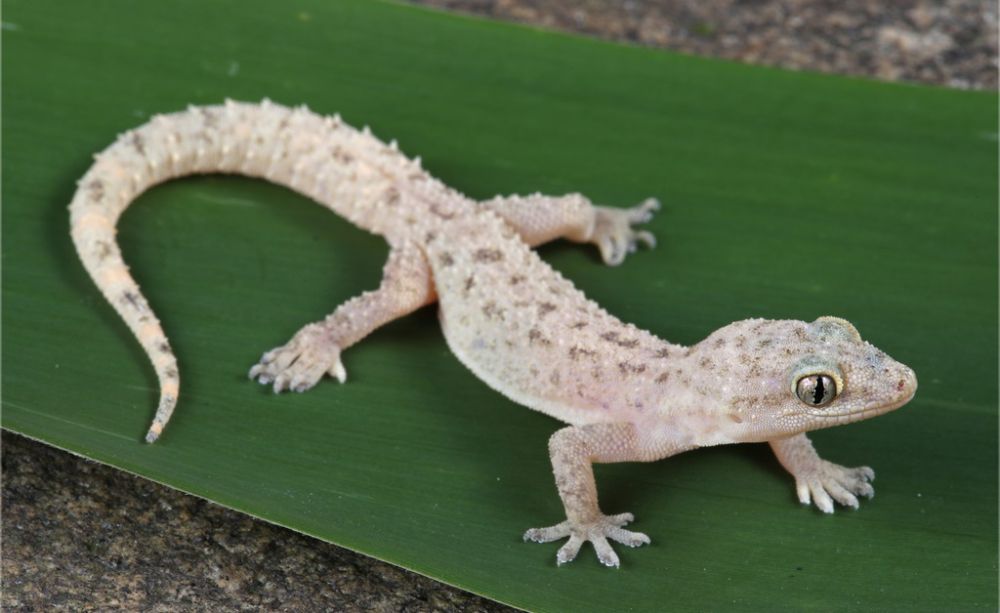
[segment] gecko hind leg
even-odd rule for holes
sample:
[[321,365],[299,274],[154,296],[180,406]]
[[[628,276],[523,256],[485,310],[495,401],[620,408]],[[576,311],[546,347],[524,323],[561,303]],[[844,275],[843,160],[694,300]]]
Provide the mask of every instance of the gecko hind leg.
[[410,313],[436,299],[430,269],[421,250],[411,242],[392,248],[383,271],[383,280],[378,289],[364,293],[344,303],[322,321],[309,324],[298,331],[288,343],[264,353],[259,362],[250,369],[248,377],[266,385],[271,384],[275,393],[286,390],[303,392],[311,388],[327,373],[342,383],[346,381],[347,373],[341,361],[341,352],[384,324]]

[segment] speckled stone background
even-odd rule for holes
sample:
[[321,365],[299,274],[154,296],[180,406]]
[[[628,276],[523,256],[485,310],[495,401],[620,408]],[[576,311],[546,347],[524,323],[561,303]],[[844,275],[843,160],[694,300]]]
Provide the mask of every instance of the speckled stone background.
[[522,0],[416,0],[422,4],[644,45],[665,48],[688,53],[784,67],[968,88],[997,88],[998,18],[997,3],[992,0],[548,0],[533,2]]
[[[215,505],[5,432],[2,437],[2,608],[6,611],[63,610],[189,610],[498,611],[506,608],[395,567],[219,507]],[[997,88],[997,6],[994,1],[970,0],[728,0],[626,0],[622,2],[591,0],[424,0],[426,4],[685,52],[781,66],[967,88]]]

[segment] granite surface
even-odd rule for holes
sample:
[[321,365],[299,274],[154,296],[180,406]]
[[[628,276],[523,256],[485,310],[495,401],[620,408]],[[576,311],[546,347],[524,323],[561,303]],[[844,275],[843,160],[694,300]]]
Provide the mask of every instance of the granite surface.
[[[202,500],[5,432],[2,438],[2,608],[6,611],[63,610],[178,610],[499,611],[507,608],[389,565],[222,508]],[[425,0],[427,4],[699,54],[797,68],[973,88],[997,88],[997,3],[977,0],[807,1],[627,0],[623,2],[552,0]]]
[[414,0],[418,3],[502,19],[694,54],[783,67],[967,88],[997,88],[998,20],[997,2],[990,0],[716,0],[541,0]]
[[377,560],[257,520],[206,501],[4,431],[2,438],[2,609],[6,611],[92,610],[167,611],[230,611],[253,610],[312,611],[500,611],[508,608]]

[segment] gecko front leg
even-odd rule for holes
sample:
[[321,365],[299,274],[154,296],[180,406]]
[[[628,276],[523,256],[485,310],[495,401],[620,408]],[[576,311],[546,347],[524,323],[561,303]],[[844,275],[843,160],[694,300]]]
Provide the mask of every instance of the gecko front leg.
[[642,441],[635,425],[630,423],[604,423],[582,426],[570,426],[557,431],[549,440],[549,450],[557,487],[566,512],[567,520],[553,526],[527,530],[523,539],[543,543],[570,537],[557,553],[557,561],[559,565],[572,561],[585,541],[592,542],[601,563],[610,567],[619,567],[619,558],[609,543],[608,538],[633,548],[650,542],[649,537],[642,533],[627,530],[622,527],[634,519],[631,512],[605,516],[599,508],[592,464],[628,461],[649,461],[663,457],[655,448]]
[[322,321],[309,324],[299,330],[287,344],[264,353],[259,363],[250,368],[249,377],[263,384],[272,384],[276,393],[285,390],[302,392],[312,388],[326,373],[343,383],[346,379],[346,372],[340,358],[341,351],[354,344],[382,325],[410,313],[436,299],[430,269],[421,250],[410,242],[400,246],[392,248],[383,271],[383,280],[377,290],[364,293],[344,303]]
[[578,193],[555,197],[535,194],[527,196],[496,197],[481,203],[505,219],[529,245],[536,246],[558,238],[564,238],[576,242],[596,244],[604,261],[607,265],[617,265],[623,262],[626,255],[635,251],[639,243],[654,247],[656,243],[654,235],[649,231],[637,230],[633,226],[648,222],[661,205],[655,198],[650,198],[631,208],[619,208],[594,205],[590,200]]
[[779,461],[795,478],[798,498],[802,504],[809,504],[811,500],[823,513],[832,513],[834,509],[833,500],[845,506],[857,509],[859,505],[857,496],[861,495],[871,498],[874,494],[874,490],[870,483],[875,477],[874,471],[868,466],[849,468],[821,459],[815,450],[811,442],[805,434],[799,434],[790,437],[772,440],[769,442]]

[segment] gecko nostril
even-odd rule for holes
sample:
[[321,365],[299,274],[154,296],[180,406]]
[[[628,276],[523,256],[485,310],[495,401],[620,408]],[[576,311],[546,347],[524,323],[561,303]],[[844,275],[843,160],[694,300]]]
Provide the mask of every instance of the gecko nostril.
[[902,391],[904,389],[905,385],[905,380],[901,379],[900,379],[897,384],[897,389],[898,391]]

